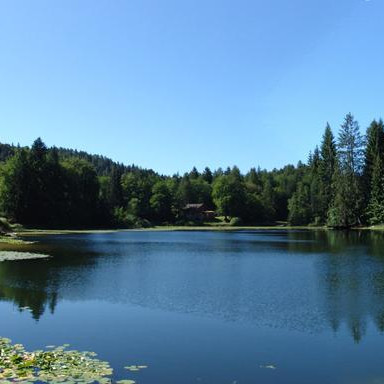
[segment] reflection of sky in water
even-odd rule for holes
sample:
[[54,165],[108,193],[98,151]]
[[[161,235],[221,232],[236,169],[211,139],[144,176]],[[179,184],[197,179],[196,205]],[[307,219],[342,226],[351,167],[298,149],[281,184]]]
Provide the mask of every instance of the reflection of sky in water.
[[341,322],[364,328],[369,317],[380,327],[384,313],[384,264],[379,256],[374,257],[374,250],[383,240],[380,234],[368,234],[363,235],[327,232],[248,231],[231,233],[211,232],[149,232],[138,232],[48,237],[34,248],[55,255],[54,260],[4,264],[0,265],[1,287],[0,293],[4,299],[11,299],[23,306],[40,301],[47,301],[52,311],[60,299],[77,300],[100,300],[113,303],[128,303],[144,307],[184,313],[192,313],[232,321],[241,321],[276,327],[315,332],[331,327],[336,330]]
[[[0,264],[0,299],[14,303],[14,309],[0,303],[2,329],[15,330],[35,344],[37,335],[48,343],[57,338],[86,346],[90,339],[94,348],[101,350],[113,340],[117,345],[128,337],[135,345],[135,352],[141,354],[144,360],[158,361],[159,348],[169,359],[188,343],[195,360],[199,354],[191,338],[199,340],[211,354],[219,356],[210,363],[219,364],[231,358],[236,370],[237,359],[258,366],[260,360],[250,361],[249,353],[260,354],[272,362],[281,355],[281,361],[298,364],[288,349],[294,349],[307,366],[304,371],[309,374],[319,368],[313,367],[310,358],[319,358],[319,353],[328,353],[328,370],[338,369],[331,364],[339,359],[341,364],[361,359],[363,353],[370,361],[372,377],[383,374],[384,370],[375,371],[377,350],[383,351],[381,333],[384,329],[384,259],[381,255],[384,239],[380,233],[363,233],[287,231],[247,232],[232,233],[210,232],[137,232],[46,237],[32,248],[55,256],[51,259]],[[266,383],[280,383],[278,374],[274,379],[246,371],[245,382],[255,375]],[[19,314],[20,307],[30,307],[34,318],[40,321],[31,323],[31,316],[27,310]],[[207,375],[212,369],[200,360],[203,370]],[[319,375],[315,383],[326,383],[326,377]],[[343,357],[333,355],[343,347]],[[296,383],[303,377],[293,374]],[[205,345],[211,336],[213,344]],[[148,344],[155,350],[148,353]],[[164,349],[163,342],[172,346]],[[353,348],[360,341],[359,350]],[[31,326],[36,336],[30,335]],[[139,346],[141,339],[146,345]]]

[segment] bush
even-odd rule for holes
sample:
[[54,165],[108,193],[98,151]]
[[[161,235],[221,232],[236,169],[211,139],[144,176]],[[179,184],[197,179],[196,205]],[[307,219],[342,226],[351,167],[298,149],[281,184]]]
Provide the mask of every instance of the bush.
[[119,207],[114,209],[114,212],[113,217],[115,226],[119,227],[130,228],[136,227],[135,226],[136,218],[121,207]]
[[138,228],[149,228],[153,226],[151,222],[149,220],[141,218],[137,218],[135,221],[135,226]]
[[24,230],[24,228],[21,224],[15,223],[16,224],[11,224],[11,228],[12,230],[18,232],[16,231],[20,231]]
[[230,226],[238,226],[242,225],[242,221],[241,218],[237,217],[232,217],[229,223]]
[[10,224],[6,218],[2,217],[0,217],[0,232],[12,232],[12,228]]

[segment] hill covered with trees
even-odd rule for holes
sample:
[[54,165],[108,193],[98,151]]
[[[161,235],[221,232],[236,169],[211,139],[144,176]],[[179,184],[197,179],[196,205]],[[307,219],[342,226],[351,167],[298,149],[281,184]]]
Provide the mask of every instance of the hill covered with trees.
[[182,208],[191,203],[203,203],[206,209],[213,210],[236,223],[251,224],[272,224],[284,220],[294,225],[328,225],[334,227],[348,227],[364,224],[378,224],[384,222],[384,127],[382,121],[373,121],[368,128],[365,137],[361,135],[359,125],[349,113],[342,124],[336,140],[330,126],[326,126],[321,143],[309,156],[307,164],[290,165],[270,171],[253,168],[243,175],[237,167],[213,170],[207,167],[201,173],[195,168],[183,175],[164,176],[150,170],[119,164],[106,157],[63,148],[48,148],[39,137],[30,148],[22,148],[0,143],[0,211],[4,217],[27,226],[72,228],[93,227],[140,227],[155,224],[191,224]]

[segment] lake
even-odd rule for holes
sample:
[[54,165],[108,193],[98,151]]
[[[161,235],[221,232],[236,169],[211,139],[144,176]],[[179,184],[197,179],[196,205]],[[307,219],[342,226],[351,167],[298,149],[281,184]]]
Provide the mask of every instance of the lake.
[[[384,383],[384,235],[376,232],[346,232],[265,230],[261,231],[218,232],[210,231],[190,232],[142,231],[48,236],[32,238],[37,244],[20,246],[0,245],[1,250],[21,249],[52,255],[50,259],[0,262],[0,335],[33,349],[68,343],[75,349],[95,351],[114,368],[114,379],[131,378],[139,384],[277,384],[281,383],[342,384]],[[149,366],[138,372],[127,372],[123,367],[131,364]]]

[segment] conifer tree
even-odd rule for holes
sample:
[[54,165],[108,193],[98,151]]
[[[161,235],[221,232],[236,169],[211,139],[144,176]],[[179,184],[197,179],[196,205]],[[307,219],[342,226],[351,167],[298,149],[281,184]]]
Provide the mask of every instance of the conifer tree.
[[371,181],[371,190],[369,203],[367,209],[367,215],[369,224],[373,225],[380,224],[384,223],[384,175],[383,162],[380,156],[378,154],[373,165]]
[[193,167],[190,173],[189,174],[190,179],[197,179],[200,175],[196,167]]
[[30,188],[31,174],[27,151],[23,149],[17,149],[16,154],[7,161],[1,171],[2,180],[0,192],[0,200],[2,213],[11,219],[18,222],[25,223],[29,213],[31,204],[30,193]]
[[350,113],[347,114],[339,132],[338,149],[338,165],[335,170],[333,180],[334,196],[332,204],[328,213],[328,225],[335,227],[350,227],[361,223],[360,217],[362,212],[362,194],[360,182],[363,160],[363,139],[360,133],[358,123]]
[[312,218],[310,192],[309,187],[305,182],[300,182],[296,191],[291,198],[288,203],[289,213],[288,220],[290,224],[295,225],[306,225],[310,223]]
[[343,172],[355,177],[361,175],[363,163],[364,148],[363,150],[364,140],[360,132],[359,124],[354,118],[352,114],[348,113],[345,118],[344,122],[341,126],[338,139],[338,152],[339,164]]
[[273,223],[276,217],[276,205],[275,207],[276,195],[273,187],[273,183],[270,177],[267,176],[263,186],[263,190],[261,196],[261,201],[263,206],[264,216],[264,221],[269,223]]
[[111,208],[117,207],[121,207],[123,204],[123,193],[121,181],[123,172],[123,167],[118,164],[112,166],[110,180],[108,195],[109,204]]
[[310,205],[311,217],[309,223],[313,223],[320,224],[322,220],[321,219],[321,195],[320,164],[321,161],[320,156],[320,152],[317,146],[313,152],[312,159],[312,163],[310,166],[310,189],[309,187],[310,195]]
[[327,123],[323,137],[320,150],[320,162],[319,166],[320,184],[320,218],[322,223],[326,223],[327,214],[330,204],[334,196],[334,192],[332,188],[332,180],[335,170],[337,152],[335,140],[330,125]]
[[204,171],[202,175],[203,180],[204,180],[210,184],[211,184],[213,180],[213,176],[212,172],[209,167],[205,167]]
[[380,158],[382,163],[384,160],[384,126],[382,120],[379,121],[373,120],[370,126],[368,127],[366,135],[366,145],[364,163],[364,168],[362,181],[365,203],[365,207],[370,201],[370,192],[372,185],[373,180],[372,179],[374,166],[378,156]]

